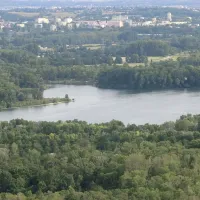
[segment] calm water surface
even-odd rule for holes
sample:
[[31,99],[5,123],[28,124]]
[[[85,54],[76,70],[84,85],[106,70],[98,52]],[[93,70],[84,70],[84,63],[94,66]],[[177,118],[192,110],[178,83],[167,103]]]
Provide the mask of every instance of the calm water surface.
[[62,104],[46,106],[23,108],[0,112],[0,121],[10,120],[20,118],[36,121],[47,121],[70,120],[77,119],[86,121],[90,123],[107,122],[113,119],[120,120],[126,124],[131,123],[139,124],[150,123],[155,123],[159,124],[168,121],[175,120],[184,114],[200,114],[200,91],[162,91],[142,93],[134,93],[129,91],[105,90],[90,86],[75,86],[57,85],[53,88],[49,89],[44,92],[44,97],[64,97],[66,93],[71,98],[75,98],[75,101],[68,104]]

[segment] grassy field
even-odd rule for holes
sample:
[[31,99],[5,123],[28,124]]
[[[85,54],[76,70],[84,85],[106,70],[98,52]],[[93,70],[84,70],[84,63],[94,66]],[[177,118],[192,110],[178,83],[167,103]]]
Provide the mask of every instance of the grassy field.
[[[83,44],[85,45],[81,45],[87,48],[88,49],[92,50],[96,50],[106,46],[105,44]],[[117,44],[112,44],[112,46],[115,46]]]
[[180,57],[185,57],[189,56],[189,53],[187,52],[181,52],[183,53],[179,53],[174,55],[163,57],[159,56],[161,57],[148,57],[148,61],[151,62],[152,61],[153,62],[157,62],[169,60],[178,61],[176,60]]
[[30,18],[39,16],[40,13],[35,13],[21,12],[8,12],[11,14],[20,15],[18,16],[26,17],[30,17]]
[[148,57],[148,62],[152,62],[150,61],[154,62],[158,62],[162,61],[171,60],[176,61],[179,56],[178,55],[174,55],[174,56],[159,57]]
[[[160,56],[154,57],[148,57],[148,63],[153,62],[157,62],[170,60],[177,61],[178,58],[181,57],[185,57],[189,56],[189,53],[187,52],[181,52],[183,53],[179,53],[174,55],[164,57]],[[132,67],[140,66],[144,66],[144,63],[128,63],[129,66]],[[124,63],[120,65],[122,65],[126,63],[126,57],[122,57],[122,61]],[[115,57],[112,58],[115,60]]]
[[[172,59],[175,60],[176,59],[179,57],[177,55],[177,58],[175,58],[173,55],[173,59],[172,56],[168,56],[166,57],[148,57],[148,61],[149,63],[152,62],[157,62],[164,61]],[[143,65],[143,63],[129,63],[129,66],[134,66]],[[126,63],[126,57],[122,57],[123,64]],[[114,57],[113,57],[114,59],[116,58]]]
[[129,65],[128,63],[129,67],[134,67],[141,66],[145,66],[145,64],[143,63],[129,63]]

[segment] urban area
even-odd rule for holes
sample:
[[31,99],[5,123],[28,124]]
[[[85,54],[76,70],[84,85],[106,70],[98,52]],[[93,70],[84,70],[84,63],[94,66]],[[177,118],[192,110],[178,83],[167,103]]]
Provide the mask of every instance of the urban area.
[[[185,16],[182,18],[178,17],[174,12],[174,18],[172,12],[167,12],[165,16],[158,16],[148,17],[138,14],[134,14],[134,9],[122,8],[108,8],[104,9],[94,8],[71,8],[69,13],[68,10],[70,9],[66,9],[55,7],[43,10],[35,8],[25,9],[20,9],[8,11],[8,15],[14,16],[12,20],[5,19],[1,17],[0,29],[2,30],[6,28],[12,30],[25,31],[31,26],[35,28],[41,29],[45,28],[51,31],[59,31],[77,29],[96,29],[110,27],[121,28],[125,26],[131,27],[144,26],[168,26],[169,28],[173,26],[177,26],[177,29],[180,25],[184,25],[195,28],[200,25],[190,16]],[[194,9],[181,6],[176,9],[185,9],[194,12],[199,13],[200,11],[199,9]],[[28,19],[24,22],[23,18]]]

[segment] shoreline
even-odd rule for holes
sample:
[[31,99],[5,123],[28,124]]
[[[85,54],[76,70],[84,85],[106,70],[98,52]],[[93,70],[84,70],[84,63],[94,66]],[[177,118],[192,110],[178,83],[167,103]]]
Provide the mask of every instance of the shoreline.
[[23,108],[26,108],[31,107],[29,108],[34,107],[40,107],[45,106],[56,105],[64,103],[68,103],[73,102],[75,101],[70,99],[69,101],[60,101],[53,103],[53,102],[42,104],[33,104],[31,105],[17,106],[9,108],[4,108],[0,109],[0,112],[12,110]]
[[57,80],[55,81],[50,81],[46,82],[46,86],[49,87],[51,87],[51,85],[61,84],[64,85],[91,85],[95,86],[95,81],[89,81],[91,80],[87,81],[83,81],[69,80]]

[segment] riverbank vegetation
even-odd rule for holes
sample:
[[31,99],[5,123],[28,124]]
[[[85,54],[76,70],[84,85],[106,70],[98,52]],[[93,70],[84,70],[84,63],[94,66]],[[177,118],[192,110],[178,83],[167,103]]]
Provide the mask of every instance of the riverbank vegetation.
[[4,200],[31,199],[38,200],[51,199],[60,200],[69,199],[73,200],[90,199],[110,200],[117,199],[121,200],[134,199],[196,199],[200,196],[199,189],[199,176],[200,152],[199,148],[200,132],[200,115],[194,116],[188,115],[182,117],[175,122],[167,122],[161,125],[131,125],[125,126],[122,122],[114,121],[108,123],[96,124],[89,124],[80,121],[52,122],[31,122],[19,119],[0,123],[0,180],[0,199]]
[[37,69],[33,69],[29,66],[23,65],[21,66],[17,64],[3,63],[4,64],[0,64],[0,110],[16,107],[31,106],[43,104],[55,103],[62,102],[68,102],[70,101],[69,97],[65,98],[43,98],[43,92],[45,87],[43,78],[42,78],[40,74],[38,74]]
[[44,98],[40,99],[35,99],[23,101],[24,102],[18,101],[11,105],[13,106],[11,108],[27,107],[28,106],[39,106],[46,105],[55,104],[64,103],[68,103],[72,100],[68,98]]

